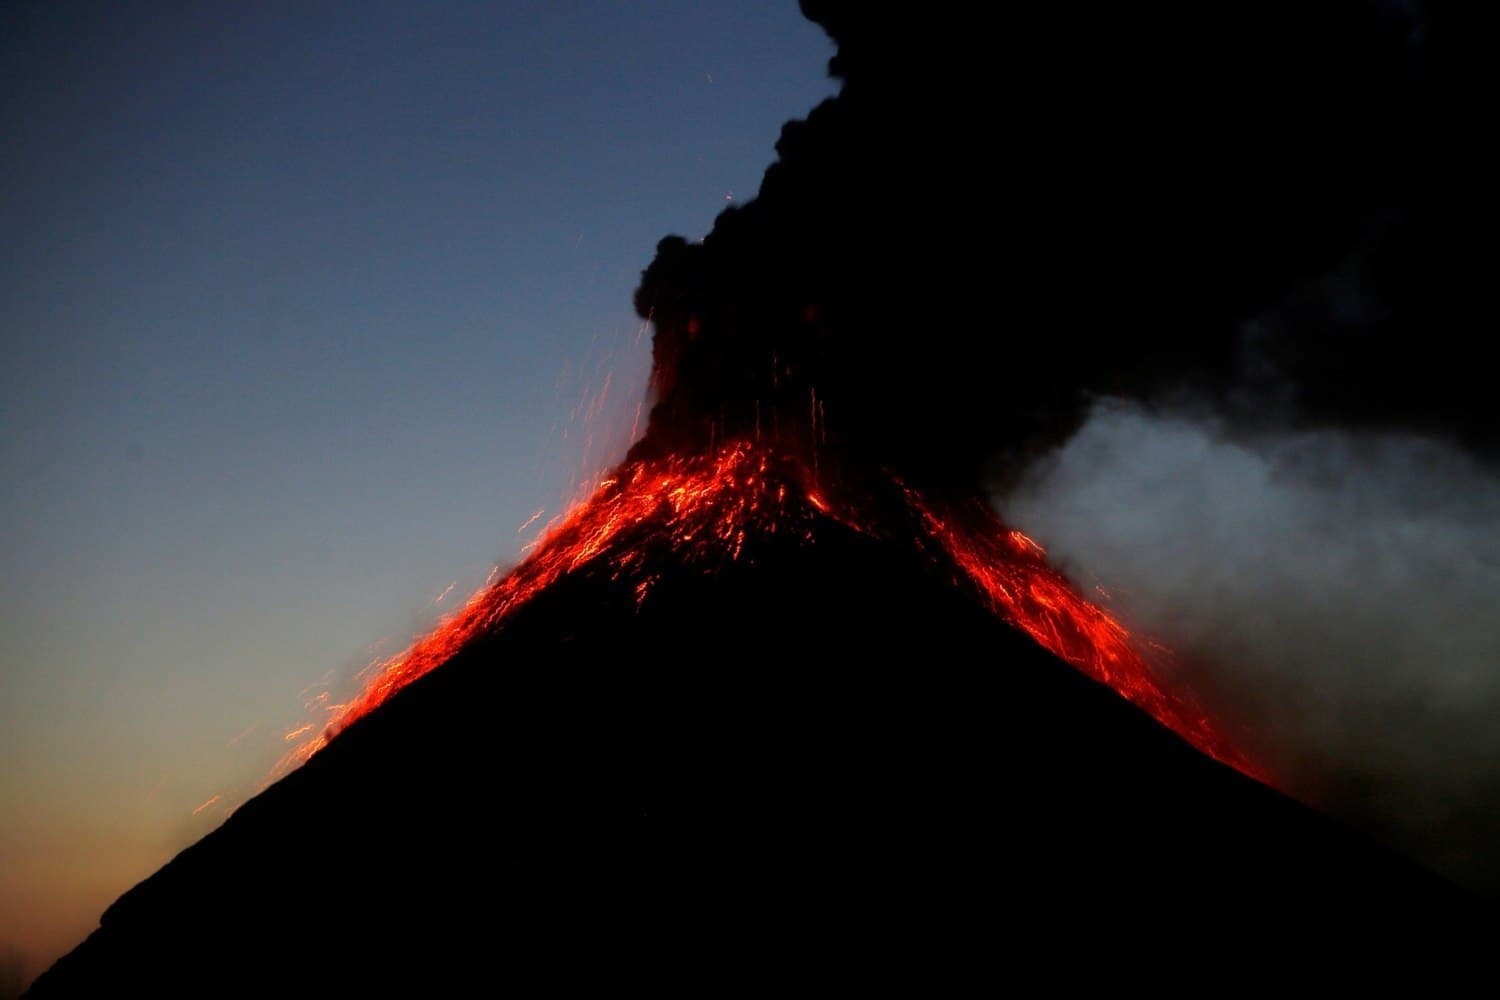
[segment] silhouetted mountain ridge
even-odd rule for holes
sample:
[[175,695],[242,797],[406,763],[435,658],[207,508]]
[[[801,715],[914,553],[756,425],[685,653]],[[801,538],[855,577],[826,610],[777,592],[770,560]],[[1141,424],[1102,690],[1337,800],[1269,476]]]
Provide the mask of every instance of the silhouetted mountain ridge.
[[[1002,977],[996,958],[1019,941],[1097,936],[1101,948],[1325,925],[1374,933],[1462,925],[1477,905],[1447,884],[1196,751],[1106,688],[1091,682],[992,615],[940,566],[893,543],[876,541],[828,518],[810,536],[758,535],[739,559],[715,570],[656,563],[657,584],[638,608],[634,580],[597,562],[549,586],[490,635],[403,691],[110,907],[95,934],[36,983],[31,996],[75,996],[131,988],[155,993],[380,988],[408,982],[430,992],[473,982],[520,988],[638,984],[698,991],[813,972],[850,984]],[[1352,953],[1336,943],[1323,949],[1330,963]]]

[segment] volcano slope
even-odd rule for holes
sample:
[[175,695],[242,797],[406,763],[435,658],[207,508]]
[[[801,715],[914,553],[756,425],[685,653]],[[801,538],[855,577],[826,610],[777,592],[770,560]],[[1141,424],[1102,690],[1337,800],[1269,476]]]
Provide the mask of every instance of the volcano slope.
[[97,931],[35,984],[31,996],[383,989],[402,983],[437,993],[463,984],[714,989],[748,981],[786,983],[816,973],[845,984],[960,978],[996,983],[1009,962],[1043,954],[1200,940],[1269,952],[1318,927],[1320,960],[1379,968],[1368,936],[1463,925],[1477,904],[1445,883],[1200,752],[1108,688],[1085,677],[995,615],[950,567],[808,507],[796,532],[758,532],[711,570],[672,559],[645,534],[633,538],[656,582],[642,600],[637,578],[598,558],[548,585],[495,629],[392,697],[108,909]]

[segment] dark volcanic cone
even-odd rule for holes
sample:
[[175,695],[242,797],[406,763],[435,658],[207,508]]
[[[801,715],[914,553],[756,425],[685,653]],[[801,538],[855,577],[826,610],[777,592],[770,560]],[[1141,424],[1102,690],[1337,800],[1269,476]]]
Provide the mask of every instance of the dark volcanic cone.
[[[493,633],[405,689],[109,909],[98,931],[36,984],[34,997],[97,995],[135,988],[154,995],[254,989],[348,991],[416,981],[428,991],[464,983],[605,988],[633,982],[708,992],[755,978],[778,984],[811,968],[851,985],[906,975],[928,985],[959,978],[995,984],[997,950],[1017,937],[1153,941],[1332,923],[1342,937],[1319,945],[1319,960],[1341,961],[1367,944],[1346,932],[1458,921],[1471,903],[1445,884],[1198,752],[1110,691],[1043,651],[925,557],[867,536],[809,506],[795,511],[799,531],[751,534],[738,559],[708,568],[655,554],[639,572],[615,572],[604,559],[549,586]],[[645,571],[656,575],[649,599],[638,605],[637,588]]]

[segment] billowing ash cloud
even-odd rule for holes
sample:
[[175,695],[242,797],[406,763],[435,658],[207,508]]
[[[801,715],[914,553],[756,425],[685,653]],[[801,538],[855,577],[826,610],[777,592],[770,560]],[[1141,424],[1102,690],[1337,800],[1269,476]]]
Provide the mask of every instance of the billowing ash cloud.
[[[1272,398],[1317,419],[1409,420],[1479,436],[1466,422],[1473,408],[1439,391],[1443,380],[1469,371],[1435,350],[1419,370],[1392,347],[1452,283],[1434,254],[1450,210],[1427,152],[1435,127],[1426,115],[1442,86],[1428,67],[1431,26],[1403,5],[1362,0],[1018,6],[995,18],[949,9],[804,0],[803,7],[839,44],[830,69],[845,81],[840,94],[785,128],[757,199],[725,210],[702,243],[664,239],[636,294],[638,312],[655,321],[656,407],[644,449],[681,446],[756,429],[797,435],[816,418],[846,452],[863,452],[914,475],[963,483],[1009,471],[1069,438],[1099,395],[1144,399],[1187,390],[1253,413]],[[1398,274],[1380,322],[1350,328],[1314,287],[1355,258],[1369,268]]]

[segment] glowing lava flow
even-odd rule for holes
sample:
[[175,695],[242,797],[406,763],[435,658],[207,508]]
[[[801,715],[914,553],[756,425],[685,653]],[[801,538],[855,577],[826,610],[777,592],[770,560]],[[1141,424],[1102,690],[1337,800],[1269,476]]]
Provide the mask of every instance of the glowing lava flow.
[[912,524],[917,535],[906,542],[961,571],[996,612],[1057,656],[1126,697],[1207,754],[1246,771],[1246,764],[1190,702],[1168,694],[1157,682],[1123,626],[1081,596],[1045,560],[1042,549],[1019,532],[1008,530],[984,507],[945,509],[894,480],[885,483],[900,510],[875,518],[871,499],[862,502],[822,491],[807,465],[746,441],[724,443],[712,454],[628,462],[552,528],[528,557],[504,577],[474,594],[464,607],[402,653],[379,665],[361,695],[346,704],[330,706],[330,723],[287,755],[278,771],[300,764],[346,727],[373,711],[399,690],[443,664],[469,642],[495,630],[512,613],[562,577],[588,567],[631,581],[639,604],[656,581],[657,551],[664,546],[676,563],[709,569],[740,558],[748,539],[759,534],[787,534],[814,545],[817,523],[832,519],[860,533],[890,539],[892,529]]
[[1044,548],[1022,533],[1005,527],[987,508],[965,510],[945,516],[915,491],[903,489],[908,503],[921,519],[924,531],[983,593],[996,613],[1031,636],[1036,642],[1089,677],[1106,684],[1205,753],[1257,778],[1260,773],[1230,744],[1216,732],[1207,716],[1189,699],[1169,693],[1160,684],[1126,628],[1104,610],[1082,597],[1060,573],[1047,564]]

